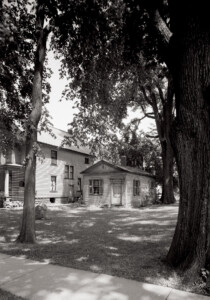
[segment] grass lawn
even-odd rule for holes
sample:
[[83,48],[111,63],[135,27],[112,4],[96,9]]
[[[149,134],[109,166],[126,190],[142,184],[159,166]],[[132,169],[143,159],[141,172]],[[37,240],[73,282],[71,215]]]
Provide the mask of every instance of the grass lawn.
[[12,255],[23,255],[27,258],[79,269],[87,270],[99,273],[104,273],[130,279],[191,291],[201,292],[195,286],[183,284],[180,276],[170,269],[163,261],[169,248],[174,231],[176,222],[178,209],[177,205],[160,206],[129,210],[123,208],[103,209],[72,208],[67,206],[57,206],[49,208],[47,220],[36,221],[37,244],[31,245],[16,244],[14,242],[18,234],[22,215],[22,211],[17,209],[10,210],[0,209],[0,252]]
[[5,291],[1,289],[0,290],[0,300],[22,300],[25,298],[19,297],[14,295],[9,292]]

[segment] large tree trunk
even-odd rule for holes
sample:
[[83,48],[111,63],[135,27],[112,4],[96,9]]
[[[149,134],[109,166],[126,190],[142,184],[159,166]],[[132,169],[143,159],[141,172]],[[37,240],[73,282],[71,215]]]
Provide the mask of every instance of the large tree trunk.
[[171,246],[167,256],[168,261],[173,265],[192,274],[209,263],[210,222],[210,126],[210,46],[209,17],[206,11],[208,11],[207,7],[203,7],[201,2],[201,7],[193,7],[194,2],[189,4],[189,9],[186,11],[182,11],[181,5],[176,7],[176,3],[171,1],[174,5],[173,10],[172,23],[174,34],[171,45],[171,59],[174,63],[170,66],[173,76],[175,85],[176,105],[177,117],[173,128],[172,139],[179,174],[180,184],[180,200],[178,220],[175,232]]
[[26,151],[25,155],[26,159],[25,172],[25,179],[24,202],[22,224],[20,233],[17,239],[18,242],[27,243],[33,243],[36,241],[35,232],[35,180],[36,162],[37,140],[37,132],[39,121],[41,117],[42,109],[42,85],[43,67],[45,58],[46,50],[46,42],[49,31],[47,29],[43,29],[44,16],[42,12],[43,6],[38,2],[37,11],[37,32],[38,36],[37,49],[35,56],[35,72],[33,81],[32,100],[32,110],[28,122],[26,130]]

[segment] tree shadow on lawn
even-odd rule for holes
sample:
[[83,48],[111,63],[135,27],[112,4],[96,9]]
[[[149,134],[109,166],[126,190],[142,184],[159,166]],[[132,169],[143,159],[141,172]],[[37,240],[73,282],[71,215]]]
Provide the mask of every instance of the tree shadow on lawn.
[[82,208],[75,209],[49,210],[48,214],[49,220],[36,221],[37,244],[33,245],[25,245],[13,243],[18,234],[22,212],[18,210],[8,210],[0,211],[0,219],[2,220],[0,226],[0,251],[12,255],[23,255],[27,258],[40,261],[46,261],[50,263],[78,269],[89,270],[98,273],[103,273],[135,280],[159,284],[176,286],[176,274],[171,271],[169,267],[164,264],[161,259],[164,258],[170,245],[176,223],[177,213],[177,207],[163,206],[151,208],[130,210],[122,209],[103,209],[90,210]]

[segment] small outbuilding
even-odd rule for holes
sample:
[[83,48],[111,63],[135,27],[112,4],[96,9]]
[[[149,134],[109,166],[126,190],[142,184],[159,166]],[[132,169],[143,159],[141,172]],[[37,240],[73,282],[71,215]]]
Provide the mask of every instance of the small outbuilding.
[[132,167],[115,165],[103,160],[101,160],[80,173],[83,174],[83,197],[84,201],[88,206],[92,205],[100,207],[107,206],[142,207],[154,203],[156,198],[155,179],[154,175],[141,169]]

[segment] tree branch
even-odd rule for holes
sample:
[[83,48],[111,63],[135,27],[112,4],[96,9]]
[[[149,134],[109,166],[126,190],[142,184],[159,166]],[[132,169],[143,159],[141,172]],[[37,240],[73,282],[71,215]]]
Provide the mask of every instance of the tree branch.
[[146,137],[151,138],[159,138],[159,135],[154,136],[147,134],[146,133]]
[[152,106],[153,105],[151,100],[149,98],[146,93],[146,91],[144,87],[145,86],[140,86],[140,88],[147,103],[151,105]]
[[165,22],[160,15],[159,11],[157,10],[159,9],[155,10],[154,15],[154,20],[156,28],[159,32],[163,38],[163,41],[167,44],[168,44],[172,35],[172,33]]
[[165,98],[162,90],[159,84],[157,83],[156,83],[160,98],[162,105],[163,107],[165,103]]
[[154,113],[146,113],[145,116],[152,119],[155,119]]

